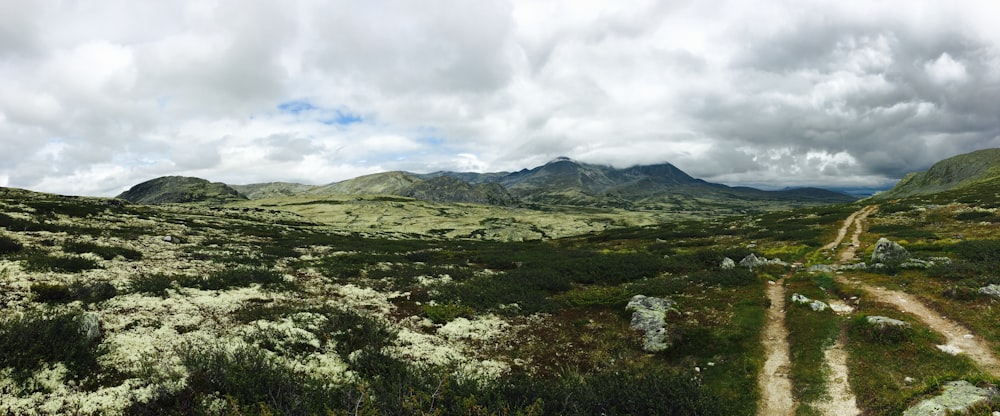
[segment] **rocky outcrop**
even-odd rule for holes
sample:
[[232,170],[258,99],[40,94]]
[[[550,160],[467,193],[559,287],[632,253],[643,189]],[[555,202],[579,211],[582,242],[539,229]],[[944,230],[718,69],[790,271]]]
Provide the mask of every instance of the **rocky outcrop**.
[[910,258],[910,254],[904,247],[897,243],[881,237],[876,243],[874,251],[872,255],[871,262],[875,264],[879,263],[898,262],[903,262]]
[[962,412],[974,405],[984,402],[1000,394],[995,387],[985,388],[977,387],[966,381],[961,380],[947,383],[943,388],[943,392],[939,395],[920,402],[903,412],[903,416],[942,416],[946,414]]
[[814,311],[823,311],[831,307],[826,303],[818,300],[813,300],[803,295],[796,293],[792,295],[792,302],[799,304],[803,304],[807,305]]
[[783,267],[788,267],[789,264],[777,258],[773,259],[768,259],[762,256],[758,256],[754,253],[750,253],[739,262],[740,267],[746,267],[751,269],[767,265],[779,265]]
[[987,286],[986,286],[979,289],[978,292],[981,294],[997,298],[1000,298],[1000,285],[996,284],[992,284]]
[[667,312],[677,312],[674,301],[669,299],[649,297],[642,295],[634,295],[625,308],[634,312],[629,326],[634,330],[642,331],[644,335],[643,342],[643,350],[650,352],[662,351],[670,347],[671,343],[666,321]]

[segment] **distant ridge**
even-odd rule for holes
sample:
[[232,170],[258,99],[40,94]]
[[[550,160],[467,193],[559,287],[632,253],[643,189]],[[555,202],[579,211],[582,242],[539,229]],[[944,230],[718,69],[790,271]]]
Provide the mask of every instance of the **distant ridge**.
[[230,186],[195,178],[167,177],[143,183],[123,194],[122,198],[141,203],[212,202],[223,203],[245,198],[254,199],[303,195],[391,195],[444,203],[473,203],[505,206],[522,205],[559,205],[608,208],[655,208],[660,205],[697,207],[706,204],[751,204],[755,201],[785,204],[825,204],[851,202],[858,199],[845,194],[817,188],[805,188],[770,191],[711,183],[691,176],[669,163],[636,166],[620,169],[609,166],[584,163],[565,157],[560,157],[540,166],[515,172],[478,173],[468,172],[439,172],[424,174],[396,171],[372,174],[321,186],[278,182]]
[[286,196],[291,196],[307,192],[317,187],[316,186],[284,182],[271,182],[245,185],[229,185],[234,189],[244,196],[250,199],[259,199]]
[[130,202],[150,205],[172,203],[198,203],[219,204],[248,199],[237,191],[226,184],[214,182],[199,178],[178,176],[168,176],[154,179],[138,184],[116,197]]
[[872,199],[890,199],[921,195],[928,195],[942,192],[970,187],[987,182],[1000,181],[1000,148],[990,148],[959,155],[937,162],[926,171],[910,173],[903,178],[890,190],[874,195]]

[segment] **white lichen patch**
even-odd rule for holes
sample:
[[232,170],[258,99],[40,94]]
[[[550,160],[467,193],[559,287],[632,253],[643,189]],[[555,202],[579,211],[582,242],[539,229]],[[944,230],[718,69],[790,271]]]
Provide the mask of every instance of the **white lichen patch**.
[[399,292],[389,292],[385,293],[369,288],[360,287],[352,284],[336,285],[334,289],[340,298],[334,303],[342,307],[347,307],[353,309],[367,310],[383,317],[388,316],[394,307],[390,301],[392,299],[409,296],[407,293]]
[[423,286],[429,286],[442,285],[447,284],[452,282],[453,280],[450,275],[446,274],[439,274],[441,275],[431,276],[422,275],[415,277],[418,283]]
[[438,329],[437,333],[449,340],[461,340],[465,339],[469,340],[484,341],[495,339],[503,335],[505,331],[509,329],[510,325],[502,319],[492,314],[490,315],[478,316],[471,320],[461,317],[457,318]]

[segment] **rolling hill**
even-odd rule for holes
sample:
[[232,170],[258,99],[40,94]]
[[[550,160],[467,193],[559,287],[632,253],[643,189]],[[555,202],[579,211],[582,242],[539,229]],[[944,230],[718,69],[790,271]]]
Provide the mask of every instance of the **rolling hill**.
[[116,197],[135,203],[148,204],[152,205],[170,203],[197,203],[220,204],[242,200],[247,198],[228,185],[199,178],[176,176],[168,176],[154,179],[138,184]]
[[1000,148],[992,148],[972,152],[945,159],[935,164],[927,171],[910,173],[906,176],[890,190],[875,195],[872,199],[892,199],[920,195],[927,195],[954,190],[958,190],[988,183],[1000,182]]

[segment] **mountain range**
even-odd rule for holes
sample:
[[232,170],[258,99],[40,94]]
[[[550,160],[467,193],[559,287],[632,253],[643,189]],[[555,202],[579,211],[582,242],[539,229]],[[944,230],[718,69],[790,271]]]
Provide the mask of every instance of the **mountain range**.
[[303,195],[391,195],[435,202],[462,202],[505,206],[522,205],[562,205],[596,207],[641,208],[667,203],[727,203],[757,201],[802,204],[819,204],[849,202],[857,199],[849,195],[817,188],[803,188],[769,191],[746,187],[731,187],[694,178],[669,163],[639,166],[620,169],[609,166],[584,163],[561,156],[541,166],[514,172],[479,173],[467,172],[439,172],[424,174],[396,171],[373,174],[320,186],[278,182],[243,185],[227,185],[198,178],[164,177],[141,183],[118,196],[132,202],[149,204],[198,202],[219,203],[238,200]]

